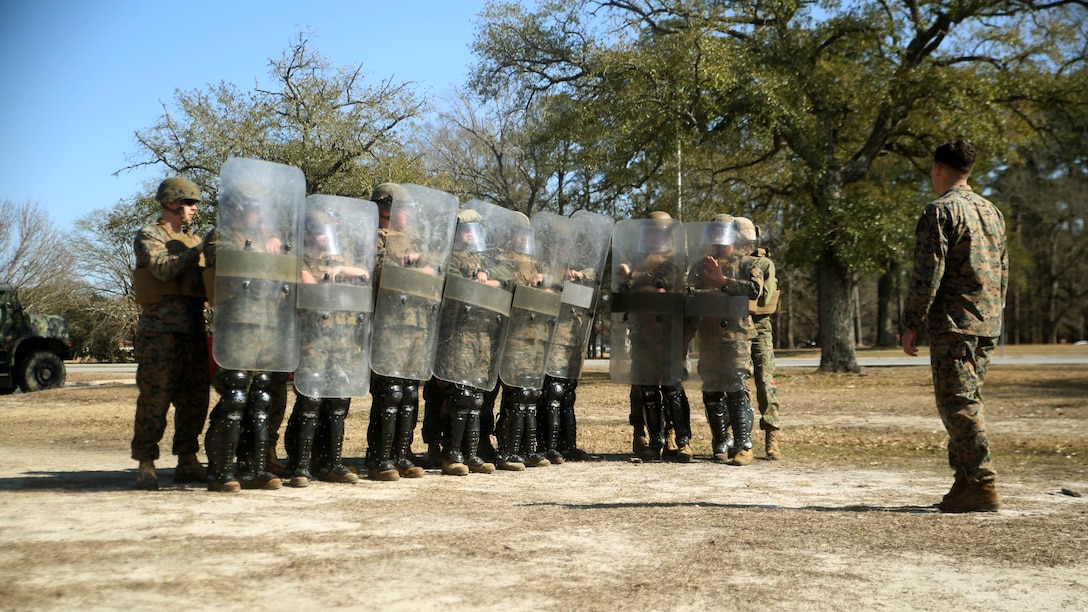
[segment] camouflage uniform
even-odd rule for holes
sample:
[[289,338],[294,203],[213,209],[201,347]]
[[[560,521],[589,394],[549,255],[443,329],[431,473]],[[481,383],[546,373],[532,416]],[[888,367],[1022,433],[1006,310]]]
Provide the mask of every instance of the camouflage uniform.
[[[296,398],[285,434],[288,462],[285,472],[291,476],[290,486],[306,487],[313,478],[312,466],[319,480],[352,484],[359,479],[342,460],[346,418],[349,413],[351,398],[329,397],[312,397],[299,391],[296,385]],[[311,330],[320,329],[325,330],[300,345],[300,363],[308,364],[314,376],[335,377],[332,385],[338,388],[346,387],[348,374],[345,364],[355,363],[360,359],[366,337],[358,335],[367,330],[356,313],[344,311],[328,312],[307,309],[300,312],[301,327]],[[302,269],[315,282],[362,283],[359,277],[331,278],[330,273],[333,267],[353,263],[338,255],[322,256],[308,254],[303,256]],[[311,211],[307,216],[307,230],[331,223],[325,216]],[[350,344],[346,346],[336,330],[349,330],[355,334]],[[296,374],[296,384],[302,372],[301,368]],[[341,386],[334,381],[344,381]]]
[[159,302],[142,304],[134,347],[138,367],[136,377],[138,394],[131,448],[132,458],[142,462],[159,458],[158,444],[165,431],[167,413],[171,402],[175,407],[175,426],[172,453],[177,455],[194,453],[199,450],[199,437],[204,427],[209,405],[209,373],[207,336],[205,331],[203,287],[201,277],[202,255],[193,248],[201,241],[186,228],[174,233],[168,223],[161,219],[144,227],[136,234],[134,245],[137,270],[147,270],[158,281],[175,281],[187,295],[162,295]]
[[[209,455],[209,489],[231,490],[229,483],[240,481],[241,486],[249,488],[278,488],[281,480],[269,471],[269,455],[273,454],[286,408],[288,374],[277,372],[250,372],[217,368],[213,381],[220,398],[211,411],[205,445]],[[208,267],[215,269],[218,249],[224,246],[239,249],[247,247],[262,251],[265,245],[238,237],[217,228],[207,235],[205,253]],[[257,338],[249,343],[237,337],[235,346],[229,350],[235,354],[266,351]],[[258,322],[266,316],[278,316],[264,310],[274,307],[264,303],[246,313],[251,321]],[[254,285],[262,284],[269,291],[279,291],[277,282],[254,280]],[[216,300],[221,303],[234,297],[227,295],[217,295]],[[216,342],[226,342],[221,338],[216,338]]]
[[[550,451],[548,457],[538,451],[537,424],[538,407],[542,394],[542,389],[508,385],[504,381],[502,385],[502,397],[496,431],[497,435],[499,467],[507,466],[516,470],[519,465],[533,467],[546,466],[552,463],[562,463],[562,457],[555,444],[542,446],[543,450]],[[512,325],[509,331],[507,347],[503,359],[508,360],[519,360],[522,365],[538,359],[542,361],[547,350],[552,328],[534,324]],[[494,270],[496,277],[509,285],[535,286],[542,269],[532,256],[517,252],[512,252],[501,259],[511,264]],[[545,445],[550,436],[544,439]]]
[[1002,323],[1002,314],[1008,283],[1008,256],[1003,215],[993,204],[973,192],[968,185],[960,185],[952,188],[927,206],[917,225],[913,272],[905,305],[903,322],[906,329],[925,330],[929,333],[932,376],[938,410],[949,436],[948,448],[949,462],[959,480],[971,483],[992,483],[996,476],[990,457],[981,390]]
[[750,302],[750,311],[753,323],[752,354],[757,401],[761,416],[760,427],[764,430],[779,430],[779,406],[774,378],[775,374],[775,365],[773,331],[771,318],[777,307],[779,299],[774,263],[769,257],[765,249],[759,248],[753,253],[763,277],[763,291],[759,298]]
[[[666,434],[671,424],[675,431],[676,446],[687,449],[691,437],[689,404],[682,383],[665,385],[635,385],[631,388],[629,421],[633,428],[636,442],[634,451],[647,459],[660,459],[666,447]],[[684,272],[673,260],[671,253],[647,255],[640,261],[634,263],[629,276],[617,289],[623,293],[656,292],[663,289],[668,293],[678,293],[684,282]],[[669,336],[674,332],[669,326],[653,325],[650,320],[661,318],[654,313],[631,313],[629,317],[646,319],[645,323],[632,325],[631,340],[631,367],[634,378],[656,378],[661,357],[658,347],[670,345]],[[658,338],[651,329],[665,335]],[[647,438],[641,437],[642,430],[647,432]],[[640,448],[644,439],[647,448]]]
[[[421,477],[424,471],[411,460],[411,445],[418,420],[419,400],[419,381],[378,375],[372,375],[371,391],[372,401],[367,433],[366,465],[371,479],[392,480],[396,477]],[[384,319],[381,323],[387,330],[412,329],[413,333],[389,333],[385,337],[398,344],[391,353],[409,357],[427,349],[416,341],[423,336],[413,330],[425,329],[429,323],[423,313],[413,309],[398,310],[398,319]],[[402,260],[411,254],[419,252],[421,240],[417,232],[410,227],[401,229],[380,228],[376,248],[376,272],[380,283],[380,274],[386,257]],[[425,261],[416,261],[403,267],[421,267],[429,263]]]
[[[702,383],[702,395],[712,436],[712,447],[715,459],[735,465],[746,465],[751,459],[751,432],[753,417],[746,381],[752,376],[752,340],[755,330],[747,305],[742,303],[740,316],[703,316],[694,321],[696,346],[699,355],[698,370]],[[751,243],[728,247],[715,242],[708,255],[716,261],[725,279],[724,284],[705,278],[707,267],[702,261],[694,261],[689,282],[690,291],[696,295],[716,296],[720,295],[757,300],[763,293],[763,275],[755,257],[745,254]],[[714,222],[729,225],[730,215],[719,215]],[[737,227],[741,217],[731,221],[733,228]],[[733,441],[731,447],[727,428],[731,428]],[[744,239],[738,230],[738,241]]]

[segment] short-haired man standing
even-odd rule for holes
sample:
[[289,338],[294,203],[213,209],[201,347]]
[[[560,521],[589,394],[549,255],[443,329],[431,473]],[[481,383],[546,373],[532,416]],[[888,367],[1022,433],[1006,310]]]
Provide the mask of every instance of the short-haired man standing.
[[1000,331],[1008,281],[1008,258],[1005,225],[1002,213],[991,202],[974,193],[967,183],[975,160],[975,147],[968,141],[956,140],[944,143],[935,150],[931,179],[939,198],[926,207],[917,225],[914,267],[904,313],[902,344],[905,354],[916,357],[917,332],[924,324],[929,335],[931,367],[937,406],[948,435],[949,464],[955,471],[955,484],[936,507],[944,513],[992,512],[1001,507],[986,434],[981,389]]

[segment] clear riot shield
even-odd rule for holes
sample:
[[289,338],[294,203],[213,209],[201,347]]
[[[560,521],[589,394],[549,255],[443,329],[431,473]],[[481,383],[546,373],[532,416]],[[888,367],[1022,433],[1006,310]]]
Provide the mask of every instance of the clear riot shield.
[[568,248],[568,272],[562,289],[561,306],[546,361],[546,373],[553,377],[575,379],[580,377],[593,322],[612,237],[614,222],[610,217],[587,211],[578,211],[569,217],[577,232]]
[[751,246],[737,231],[732,221],[715,221],[707,223],[685,223],[689,253],[688,282],[691,289],[685,300],[685,315],[694,326],[694,338],[690,345],[689,359],[702,381],[702,390],[734,392],[744,390],[751,367],[749,338],[751,330],[748,289],[748,271],[745,266]]
[[299,392],[310,397],[331,398],[363,397],[369,392],[370,378],[369,350],[374,298],[373,287],[378,221],[377,205],[372,202],[353,198],[325,195],[311,195],[306,199],[298,292],[299,362],[293,382]]
[[538,389],[543,386],[546,355],[560,309],[563,286],[567,273],[568,248],[575,236],[576,227],[568,218],[549,212],[540,212],[533,216],[530,225],[518,229],[513,238],[513,249],[517,264],[509,327],[499,371],[500,379],[508,386]]
[[675,220],[640,219],[617,222],[613,236],[612,313],[610,376],[614,382],[635,385],[670,385],[680,383],[685,373],[684,362],[683,304],[686,272],[685,237],[682,224]]
[[385,232],[371,342],[371,367],[378,375],[417,381],[428,380],[432,374],[437,338],[438,308],[441,302],[446,268],[456,223],[458,200],[456,196],[438,190],[404,183],[392,201],[389,226]]
[[296,247],[299,242],[300,220],[306,195],[304,174],[298,168],[271,162],[241,158],[230,158],[223,164],[220,175],[215,271],[214,359],[223,368],[235,370],[292,372],[298,364],[298,331],[295,305],[299,271]]
[[473,200],[463,207],[465,211],[475,211],[476,215],[460,215],[475,220],[458,224],[450,259],[441,307],[434,373],[440,379],[490,392],[496,385],[507,331],[518,263],[512,249],[515,232],[523,225],[522,214],[479,200]]

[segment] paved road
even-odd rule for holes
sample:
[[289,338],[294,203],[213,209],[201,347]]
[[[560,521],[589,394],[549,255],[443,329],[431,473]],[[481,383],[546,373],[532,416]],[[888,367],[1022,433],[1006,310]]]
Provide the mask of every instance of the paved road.
[[[1002,365],[1061,365],[1088,364],[1088,349],[1083,354],[1039,355],[1002,355],[999,350],[992,363]],[[901,355],[899,356],[858,357],[858,364],[863,367],[929,366],[928,356],[911,357]],[[88,373],[98,372],[111,374],[128,373],[135,375],[136,364],[83,364],[71,363],[66,365],[70,371]],[[778,368],[818,368],[820,358],[817,353],[809,357],[781,357],[775,360]],[[591,359],[586,361],[586,366],[608,368],[608,361],[601,359]]]

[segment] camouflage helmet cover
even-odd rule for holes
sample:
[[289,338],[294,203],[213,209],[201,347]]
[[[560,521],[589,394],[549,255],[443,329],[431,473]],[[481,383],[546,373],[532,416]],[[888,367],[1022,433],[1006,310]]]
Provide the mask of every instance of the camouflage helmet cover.
[[743,217],[736,217],[734,220],[735,225],[739,234],[748,241],[754,243],[758,238],[760,233],[758,229],[750,219]]
[[396,183],[388,182],[377,185],[373,190],[371,194],[370,200],[376,203],[381,208],[387,208],[391,206],[394,199],[405,200],[409,198],[408,192],[400,185]]
[[160,183],[156,195],[156,200],[160,203],[166,203],[190,200],[194,200],[198,202],[202,200],[199,188],[194,182],[189,179],[182,177],[172,177],[166,179]]

